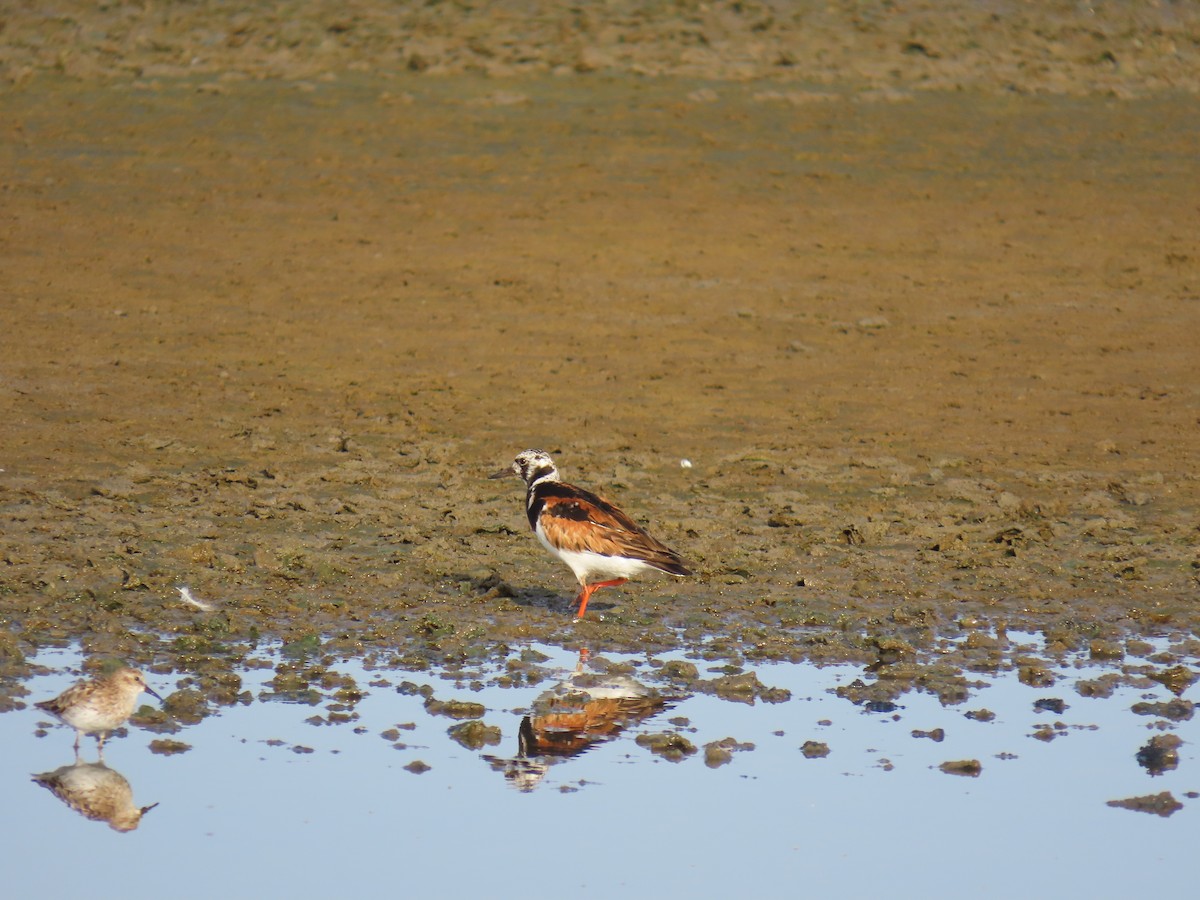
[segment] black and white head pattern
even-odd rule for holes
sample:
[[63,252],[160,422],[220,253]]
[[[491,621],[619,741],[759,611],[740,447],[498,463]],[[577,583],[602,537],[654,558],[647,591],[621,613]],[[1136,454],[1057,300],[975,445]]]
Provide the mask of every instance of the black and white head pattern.
[[559,481],[558,471],[550,455],[544,451],[535,449],[528,449],[518,454],[515,458],[512,465],[513,471],[523,479],[528,487],[540,481]]

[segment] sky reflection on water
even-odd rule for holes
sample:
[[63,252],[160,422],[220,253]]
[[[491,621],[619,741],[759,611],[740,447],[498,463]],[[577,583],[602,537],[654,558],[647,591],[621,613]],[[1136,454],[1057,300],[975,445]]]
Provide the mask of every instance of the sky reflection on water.
[[[135,727],[107,743],[104,770],[71,773],[113,786],[128,826],[132,810],[156,804],[124,833],[77,813],[30,777],[71,765],[73,733],[60,726],[35,734],[46,717],[31,702],[53,696],[76,679],[80,657],[76,651],[45,651],[36,661],[53,671],[30,680],[29,708],[0,716],[7,894],[23,897],[95,895],[100,872],[107,890],[133,900],[142,897],[307,897],[390,892],[417,897],[524,897],[532,890],[599,896],[941,896],[1124,896],[1148,890],[1186,890],[1194,836],[1195,722],[1132,713],[1134,703],[1171,701],[1167,688],[1142,678],[1102,698],[1080,696],[1074,685],[1112,670],[1078,658],[1057,669],[1058,683],[1037,689],[1018,682],[1015,672],[968,676],[983,683],[964,703],[944,707],[933,694],[906,692],[892,709],[853,704],[832,691],[877,677],[857,666],[749,665],[764,685],[792,692],[786,703],[738,703],[708,693],[654,700],[665,688],[644,658],[597,654],[582,671],[595,702],[585,708],[561,686],[581,669],[575,653],[538,646],[556,677],[502,688],[503,663],[449,680],[436,674],[364,668],[362,659],[336,660],[329,669],[353,676],[364,699],[339,710],[328,688],[317,705],[270,700],[271,667],[241,672],[252,698],[166,736]],[[1179,735],[1178,766],[1153,776],[1135,754],[1159,734]],[[1183,807],[1168,817],[1106,806],[1107,801],[1170,791]],[[462,730],[462,720],[430,713],[428,684],[435,700],[483,703],[483,728]],[[654,753],[637,736],[677,733],[698,749],[676,763]],[[978,777],[944,773],[942,763],[974,759],[983,767]],[[735,744],[725,765],[705,752],[704,745],[729,737]],[[161,737],[191,746],[175,756],[152,753],[147,745]],[[606,661],[635,664],[631,671],[586,678]],[[828,745],[828,756],[809,759],[800,749],[807,740]],[[166,696],[177,679],[151,676],[150,683]],[[591,736],[570,733],[581,721],[600,726]],[[95,764],[95,740],[86,738],[82,758]],[[990,722],[965,716],[986,708],[996,715]],[[940,728],[944,739],[913,736]]]

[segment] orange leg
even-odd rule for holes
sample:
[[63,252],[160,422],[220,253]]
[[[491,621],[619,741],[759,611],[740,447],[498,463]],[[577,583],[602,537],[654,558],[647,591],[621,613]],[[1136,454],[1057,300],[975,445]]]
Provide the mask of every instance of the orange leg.
[[599,588],[604,587],[618,586],[626,583],[629,579],[622,578],[588,584],[585,584],[578,598],[579,606],[576,615],[576,620],[581,619],[584,615],[589,600],[592,594]]

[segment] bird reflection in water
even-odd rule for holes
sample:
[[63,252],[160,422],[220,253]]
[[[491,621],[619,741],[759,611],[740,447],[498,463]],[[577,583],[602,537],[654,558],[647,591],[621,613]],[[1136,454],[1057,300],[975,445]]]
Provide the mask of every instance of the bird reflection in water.
[[518,733],[518,755],[510,760],[489,759],[495,769],[502,770],[508,782],[522,792],[532,791],[539,785],[552,765],[580,755],[596,744],[612,740],[629,727],[645,720],[666,708],[669,702],[663,695],[628,675],[585,671],[589,658],[588,649],[582,649],[574,673],[534,699],[529,714],[522,717]]
[[33,776],[32,780],[50,791],[72,809],[91,821],[104,821],[114,830],[124,833],[136,829],[144,815],[159,804],[141,807],[134,804],[131,786],[126,778],[103,762],[91,763],[82,762],[77,757],[75,763],[61,767],[51,772]]

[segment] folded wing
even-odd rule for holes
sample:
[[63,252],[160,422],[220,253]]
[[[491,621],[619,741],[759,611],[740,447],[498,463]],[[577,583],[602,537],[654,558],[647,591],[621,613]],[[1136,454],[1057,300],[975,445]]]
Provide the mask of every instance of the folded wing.
[[638,559],[659,570],[676,575],[691,575],[678,554],[647,533],[623,512],[605,500],[587,491],[562,483],[542,485],[540,510],[530,509],[531,519],[540,514],[541,526],[548,539],[564,550]]

